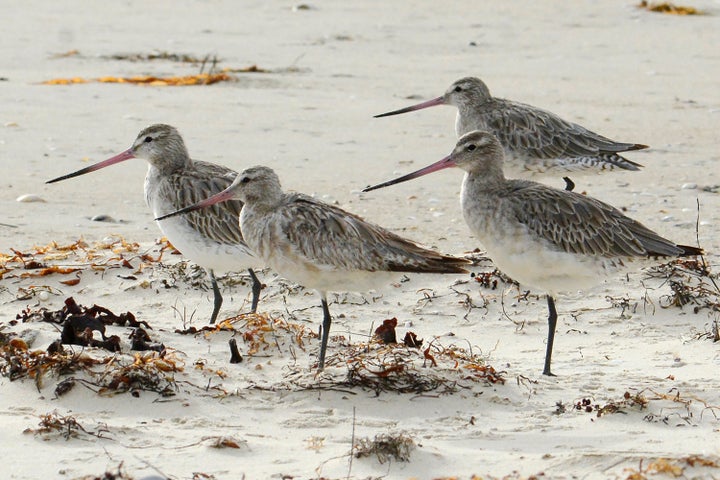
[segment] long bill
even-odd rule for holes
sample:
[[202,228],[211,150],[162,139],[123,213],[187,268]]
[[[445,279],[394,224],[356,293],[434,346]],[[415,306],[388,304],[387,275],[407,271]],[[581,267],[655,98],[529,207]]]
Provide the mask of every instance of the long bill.
[[378,118],[388,116],[396,115],[418,110],[430,107],[444,104],[444,99],[442,96],[437,98],[423,102],[418,104],[393,111],[376,115],[375,114],[374,118]]
[[189,206],[156,218],[155,220],[159,221],[178,215],[201,209],[206,208],[215,204],[234,199],[233,190],[234,185],[231,186],[220,192],[206,199]]
[[129,149],[108,159],[76,171],[72,173],[61,176],[45,182],[49,184],[78,176],[98,170],[120,162],[134,158],[136,158],[132,149]]
[[400,183],[414,179],[440,170],[457,166],[454,160],[449,155],[441,160],[421,169],[393,180],[388,181],[383,183],[368,187],[362,190],[363,192],[367,192]]

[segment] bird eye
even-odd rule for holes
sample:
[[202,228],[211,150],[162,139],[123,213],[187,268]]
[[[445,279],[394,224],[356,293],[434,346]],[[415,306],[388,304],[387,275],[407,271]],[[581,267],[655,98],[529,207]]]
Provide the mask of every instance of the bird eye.
[[248,177],[243,177],[240,182],[241,183],[246,184],[250,182],[250,178]]
[[152,137],[150,136],[146,136],[148,137],[145,137],[144,141],[145,143],[149,143],[153,141]]
[[475,144],[471,144],[466,147],[467,152],[468,151],[472,151],[476,149],[476,145]]
[[460,92],[462,91],[462,87],[458,85],[458,86],[455,87],[454,91],[456,92]]

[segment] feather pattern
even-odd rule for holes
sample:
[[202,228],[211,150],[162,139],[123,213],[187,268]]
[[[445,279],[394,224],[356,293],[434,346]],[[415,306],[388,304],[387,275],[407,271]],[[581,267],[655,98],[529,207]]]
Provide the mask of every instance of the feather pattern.
[[334,206],[319,202],[313,198],[300,194],[292,194],[287,196],[282,209],[280,220],[280,230],[294,247],[296,253],[319,265],[350,270],[412,272],[427,273],[465,273],[466,260],[443,255],[418,245],[376,225],[366,222],[359,217]]
[[626,216],[617,209],[594,198],[571,192],[556,190],[537,183],[516,180],[508,182],[507,193],[512,195],[511,205],[514,220],[527,227],[532,234],[547,241],[562,251],[573,254],[611,258],[617,257],[662,256],[677,256],[683,254],[683,249],[652,231],[640,223]]
[[[224,190],[229,186],[237,175],[235,171],[223,166],[195,160],[193,167],[173,172],[168,175],[161,176],[158,171],[151,166],[148,172],[146,183],[146,200],[149,205],[159,206],[154,213],[156,218],[196,203]],[[180,217],[201,235],[216,242],[226,244],[244,244],[239,224],[239,217],[243,204],[238,200],[232,200],[211,206],[201,211],[192,211]],[[164,200],[160,202],[152,202],[151,195]]]
[[531,164],[530,159],[557,159],[560,166],[568,170],[576,170],[586,168],[639,170],[640,165],[624,158],[616,153],[646,148],[642,145],[616,142],[574,123],[567,121],[548,111],[509,100],[492,98],[473,111],[460,111],[458,123],[458,137],[474,130],[488,130],[497,136],[509,156],[525,161],[526,165]]

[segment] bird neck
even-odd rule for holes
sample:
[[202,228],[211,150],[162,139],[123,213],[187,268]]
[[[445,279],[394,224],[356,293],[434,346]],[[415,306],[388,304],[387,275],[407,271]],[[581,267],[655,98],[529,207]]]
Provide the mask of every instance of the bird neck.
[[466,172],[463,182],[463,190],[472,196],[485,192],[489,192],[501,187],[507,182],[501,165],[493,164],[489,165],[483,165],[483,168]]
[[161,175],[167,175],[187,169],[193,166],[193,162],[191,159],[187,150],[183,144],[173,145],[173,149],[167,152],[160,158],[154,158],[148,160],[152,167],[158,170]]
[[244,203],[244,208],[248,208],[253,214],[260,215],[264,215],[278,210],[286,200],[287,195],[280,190],[268,189],[258,193],[257,195],[252,192],[248,194],[247,193],[243,199]]

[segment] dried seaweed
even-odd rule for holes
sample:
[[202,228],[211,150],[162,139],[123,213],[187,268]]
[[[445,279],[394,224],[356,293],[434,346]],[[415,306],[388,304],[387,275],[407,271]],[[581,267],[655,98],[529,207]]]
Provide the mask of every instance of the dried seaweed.
[[492,366],[486,365],[483,358],[455,345],[444,347],[434,343],[422,351],[418,349],[401,344],[383,346],[365,345],[349,346],[345,351],[330,357],[326,363],[330,365],[339,362],[338,356],[346,357],[347,375],[344,380],[330,383],[333,387],[352,388],[360,388],[372,391],[377,395],[383,392],[424,394],[429,392],[452,393],[476,383],[492,384],[505,382],[501,372],[497,372]]
[[22,433],[47,436],[55,434],[67,439],[76,438],[82,435],[87,435],[99,438],[108,438],[104,434],[108,433],[106,425],[101,425],[94,431],[90,431],[81,425],[75,417],[69,415],[65,416],[61,415],[56,411],[40,416],[39,427],[34,429],[30,428],[25,429]]
[[681,6],[677,6],[669,2],[650,2],[646,0],[642,0],[637,6],[640,8],[653,12],[660,13],[678,15],[703,15],[705,13],[693,7]]
[[177,387],[173,373],[183,371],[184,365],[171,353],[163,355],[154,353],[143,355],[135,353],[132,363],[123,365],[122,362],[109,362],[104,372],[98,376],[97,380],[94,384],[100,387],[99,394],[110,394],[130,392],[133,396],[138,397],[141,391],[148,391],[157,393],[164,397],[176,395]]
[[[37,310],[32,310],[28,307],[16,315],[16,319],[24,322],[41,321],[63,325],[61,336],[61,344],[86,346],[103,348],[113,352],[120,352],[120,338],[116,336],[105,337],[106,325],[130,326],[136,330],[129,336],[133,342],[131,349],[136,350],[144,350],[153,349],[160,351],[165,348],[160,344],[151,344],[149,336],[140,326],[151,329],[150,325],[146,322],[137,320],[132,312],[127,312],[117,315],[105,307],[94,305],[90,307],[85,307],[76,303],[73,297],[67,297],[61,310],[51,311],[43,307]],[[102,341],[94,338],[94,331],[101,333]],[[145,335],[136,338],[138,329]],[[144,342],[136,340],[141,337],[146,340]]]
[[393,343],[397,343],[397,339],[395,329],[397,326],[398,322],[397,318],[393,317],[392,319],[387,319],[383,321],[382,325],[375,329],[374,334],[382,343],[387,344]]
[[[51,275],[63,275],[76,274],[75,279],[63,282],[67,285],[76,285],[81,281],[79,274],[86,270],[103,271],[114,268],[129,269],[135,274],[140,274],[146,266],[160,262],[165,251],[173,248],[164,238],[158,242],[159,250],[155,258],[147,251],[141,252],[139,243],[127,242],[122,236],[115,236],[90,245],[81,238],[68,245],[62,245],[52,242],[44,246],[35,246],[32,251],[20,251],[16,249],[10,249],[10,253],[0,253],[0,278],[28,278],[45,277]],[[139,261],[137,266],[132,265],[133,261]]]
[[133,62],[167,61],[182,63],[199,64],[207,62],[211,60],[215,61],[216,63],[220,61],[217,57],[208,55],[204,57],[198,57],[188,54],[173,53],[165,51],[158,51],[150,54],[142,53],[115,54],[102,56],[103,59],[128,61]]
[[708,310],[712,312],[720,312],[720,289],[717,282],[717,274],[713,273],[703,259],[684,259],[680,258],[651,268],[647,271],[649,278],[659,278],[664,279],[671,289],[672,294],[660,297],[660,304],[661,308],[692,306],[693,312],[697,314],[703,310]]
[[716,469],[720,468],[720,458],[697,455],[690,455],[677,458],[660,457],[649,462],[644,467],[641,459],[638,469],[632,468],[627,468],[623,471],[627,474],[626,480],[647,480],[648,478],[657,476],[661,478],[716,478],[716,475],[701,476],[699,472],[688,472],[687,469]]
[[51,373],[57,376],[68,375],[108,361],[107,359],[96,359],[85,353],[69,353],[62,351],[48,352],[40,350],[30,350],[27,346],[17,342],[10,342],[0,347],[0,375],[7,377],[12,381],[28,377],[35,380],[36,384],[40,386],[42,379],[46,374]]
[[368,438],[360,438],[353,446],[353,455],[357,458],[369,457],[374,455],[382,465],[392,458],[400,462],[409,462],[412,451],[417,447],[414,441],[409,435],[401,433],[399,434],[378,434],[371,440]]
[[[595,413],[597,418],[610,414],[626,414],[631,410],[643,411],[648,409],[651,405],[660,409],[656,412],[647,413],[642,419],[648,422],[670,424],[672,417],[679,419],[681,425],[692,425],[695,418],[701,418],[707,411],[717,419],[720,412],[720,406],[714,406],[694,395],[682,395],[680,390],[673,388],[667,393],[658,392],[652,389],[641,389],[634,393],[626,390],[621,398],[609,401],[603,405],[588,398],[584,398],[575,402],[571,411],[578,412]],[[562,402],[557,402],[555,414],[563,414],[569,411]]]
[[94,79],[87,79],[80,77],[50,79],[42,82],[43,85],[68,85],[90,83],[114,83],[129,84],[151,86],[186,86],[209,85],[221,82],[234,81],[234,77],[226,73],[201,73],[194,75],[163,77],[145,75],[141,76],[127,77],[106,76]]

